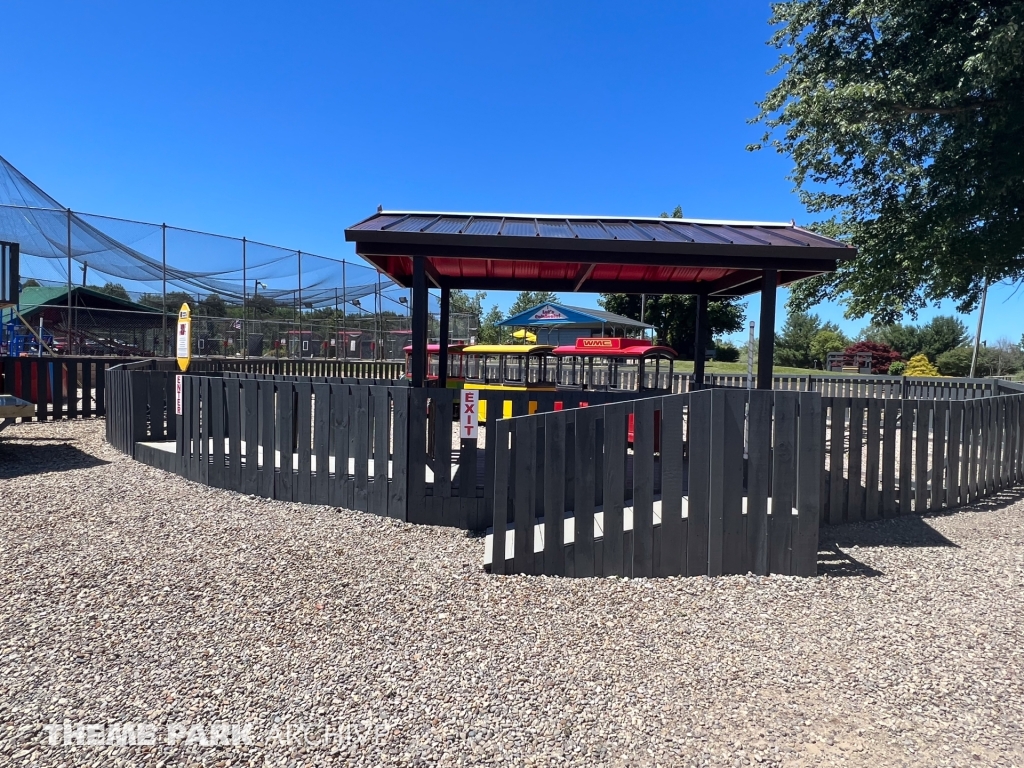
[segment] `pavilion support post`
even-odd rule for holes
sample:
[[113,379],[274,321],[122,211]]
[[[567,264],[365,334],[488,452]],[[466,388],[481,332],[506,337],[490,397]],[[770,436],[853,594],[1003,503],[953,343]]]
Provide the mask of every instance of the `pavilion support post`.
[[707,347],[708,325],[708,317],[709,295],[700,293],[696,297],[697,301],[695,327],[694,346],[693,390],[703,389],[705,374],[705,352]]
[[411,386],[416,387],[423,387],[426,379],[427,341],[428,298],[425,265],[423,256],[413,256],[412,317],[412,331]]
[[760,333],[758,347],[757,376],[757,389],[769,390],[773,389],[773,363],[775,331],[776,298],[778,278],[777,270],[767,269],[762,272],[760,316]]
[[439,336],[438,373],[438,386],[444,389],[447,385],[448,351],[450,319],[450,288],[442,287],[440,294]]

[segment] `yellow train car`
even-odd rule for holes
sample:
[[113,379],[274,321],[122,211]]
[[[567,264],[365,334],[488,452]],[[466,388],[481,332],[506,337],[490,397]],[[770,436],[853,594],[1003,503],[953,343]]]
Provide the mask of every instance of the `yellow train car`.
[[[518,391],[556,391],[555,373],[556,363],[552,352],[555,346],[531,344],[497,345],[475,344],[462,349],[463,361],[464,387],[468,389]],[[503,417],[512,417],[511,400],[503,403]],[[481,401],[479,415],[481,422],[486,420],[486,402]],[[530,414],[536,410],[536,403],[530,403]]]

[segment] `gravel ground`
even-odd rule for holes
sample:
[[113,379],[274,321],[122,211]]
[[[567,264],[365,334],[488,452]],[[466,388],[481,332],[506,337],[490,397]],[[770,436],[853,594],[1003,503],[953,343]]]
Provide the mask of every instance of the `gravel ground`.
[[[561,580],[542,577],[490,577],[481,571],[483,540],[455,530],[409,526],[359,513],[263,500],[203,487],[130,461],[102,442],[103,422],[12,426],[0,441],[0,505],[5,523],[0,543],[0,765],[578,765],[869,766],[1024,765],[1022,651],[1024,619],[1024,502],[1011,500],[942,517],[901,519],[828,531],[837,548],[818,579],[736,577],[651,580]],[[154,724],[156,745],[111,747],[49,745],[42,724]],[[235,744],[202,746],[216,722],[243,726]]]

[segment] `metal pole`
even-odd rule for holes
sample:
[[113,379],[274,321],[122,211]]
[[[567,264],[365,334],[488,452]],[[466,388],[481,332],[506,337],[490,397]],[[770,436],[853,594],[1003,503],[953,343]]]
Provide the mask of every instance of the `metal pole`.
[[[297,320],[299,327],[300,334],[299,335],[301,341],[301,319],[302,301],[301,284],[302,280],[301,261],[301,250],[297,252],[298,256],[298,281],[297,304],[297,309],[298,313]],[[300,344],[300,351],[301,349],[301,343]]]
[[438,372],[438,386],[442,388],[447,387],[448,351],[450,323],[450,289],[442,286],[440,298]]
[[67,309],[68,313],[67,322],[67,342],[65,350],[65,354],[73,354],[72,345],[72,239],[72,212],[70,208],[67,209],[67,272],[68,276],[67,287],[68,292],[67,297]]
[[163,350],[164,356],[168,356],[167,323],[167,298],[166,283],[167,271],[166,248],[166,222],[161,225],[162,231],[162,332]]
[[427,287],[424,257],[418,255],[413,257],[413,287],[412,322],[412,334],[411,385],[415,387],[422,387],[426,384],[427,338]]
[[986,303],[988,286],[988,279],[986,276],[984,284],[981,301],[977,328],[972,355],[969,377],[974,379],[976,370],[976,364],[980,346],[983,321]]
[[755,322],[750,320],[749,325],[748,354],[747,371],[747,389],[753,389],[754,375],[755,341]]
[[342,333],[344,350],[343,355],[346,360],[347,358],[348,344],[347,345],[346,316],[347,290],[346,285],[346,262],[342,261],[342,268],[343,284],[342,289],[343,293],[342,302]]
[[696,390],[703,389],[705,376],[705,362],[706,338],[708,330],[708,306],[709,298],[707,294],[697,294],[697,309],[695,326],[693,388]]
[[773,269],[765,269],[762,275],[760,318],[760,331],[757,372],[757,389],[771,390],[773,386],[773,364],[775,317],[778,276],[777,271]]
[[376,299],[376,312],[378,320],[377,326],[378,326],[376,343],[377,351],[377,359],[383,359],[384,352],[383,348],[384,320],[382,313],[383,308],[382,304],[381,281],[380,271],[378,272]]
[[248,355],[248,349],[246,333],[247,305],[247,267],[246,238],[242,237],[242,244],[243,278],[243,295],[241,331],[240,336],[243,349],[243,357],[247,359]]

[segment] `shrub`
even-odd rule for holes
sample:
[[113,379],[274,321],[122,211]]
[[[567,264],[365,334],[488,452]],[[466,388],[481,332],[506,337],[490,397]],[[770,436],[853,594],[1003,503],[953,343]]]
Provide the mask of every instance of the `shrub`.
[[738,362],[740,357],[740,350],[733,344],[726,342],[719,342],[715,344],[715,352],[714,357],[716,361],[725,362]]
[[916,377],[935,377],[940,375],[938,370],[935,365],[930,362],[925,354],[920,353],[913,356],[906,365],[905,371],[905,375]]
[[891,363],[889,367],[888,374],[893,376],[897,376],[904,375],[906,367],[906,364],[902,361],[896,361]]
[[941,375],[955,377],[967,377],[970,372],[970,365],[973,352],[972,348],[968,346],[964,346],[945,352],[937,357],[936,363]]
[[901,354],[885,344],[866,340],[852,344],[845,349],[845,354],[852,354],[858,352],[870,352],[872,356],[872,373],[884,375],[889,372],[891,364],[901,360]]

